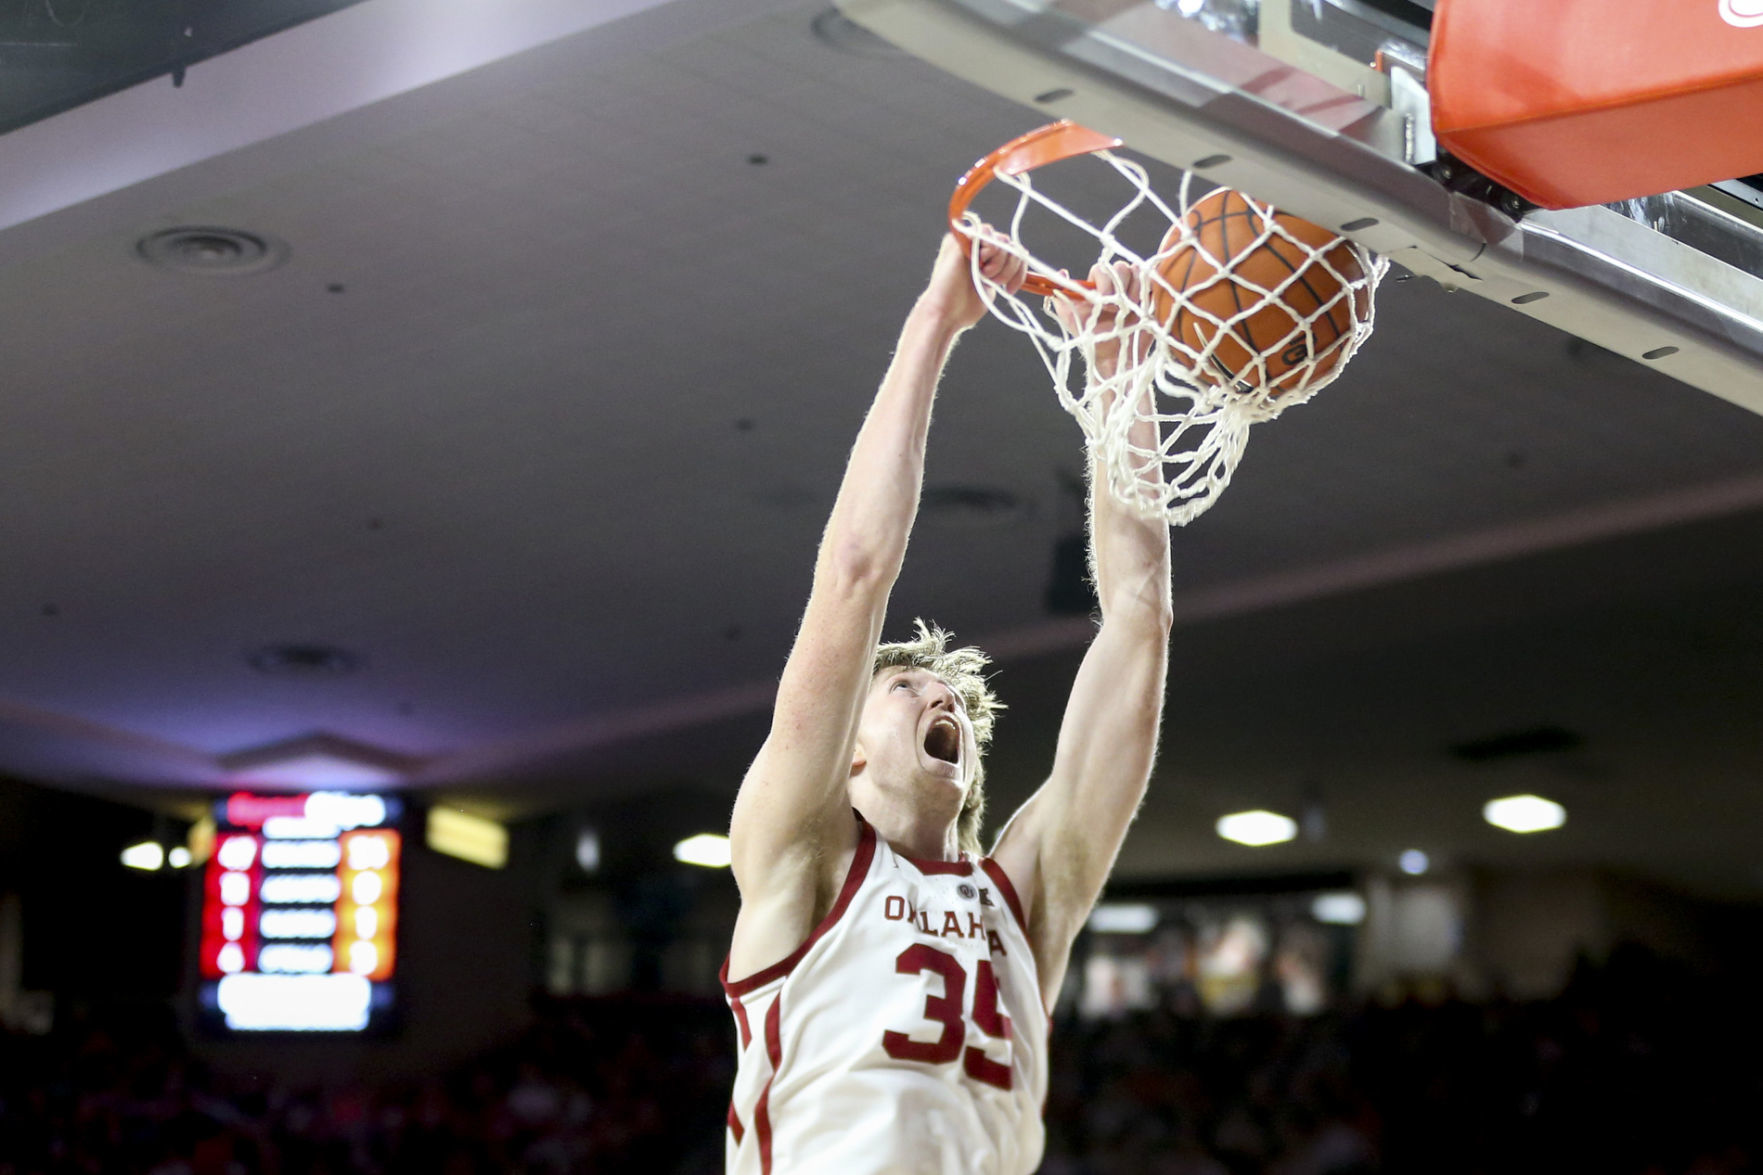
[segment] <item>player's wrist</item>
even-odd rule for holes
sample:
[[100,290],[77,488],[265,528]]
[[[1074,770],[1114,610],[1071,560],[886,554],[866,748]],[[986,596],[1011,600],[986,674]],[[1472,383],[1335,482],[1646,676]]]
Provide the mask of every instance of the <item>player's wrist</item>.
[[984,314],[983,306],[976,308],[962,303],[961,299],[952,297],[933,286],[922,293],[913,307],[911,318],[949,341],[975,325]]

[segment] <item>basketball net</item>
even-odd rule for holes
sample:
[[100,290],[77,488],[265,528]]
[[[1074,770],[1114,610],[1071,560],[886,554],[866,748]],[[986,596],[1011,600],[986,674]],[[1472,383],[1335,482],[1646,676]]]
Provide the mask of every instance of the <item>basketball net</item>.
[[[1036,189],[1030,171],[1042,161],[995,163],[991,177],[1017,191],[1006,240],[985,232],[978,217],[963,209],[957,228],[971,238],[981,236],[1026,261],[1031,280],[1015,295],[979,273],[978,250],[971,250],[973,280],[993,315],[1030,338],[1050,375],[1062,407],[1077,420],[1114,496],[1144,516],[1183,526],[1210,507],[1230,481],[1253,424],[1272,419],[1332,383],[1372,330],[1373,294],[1389,262],[1339,237],[1320,247],[1296,237],[1273,214],[1252,217],[1258,236],[1226,257],[1215,255],[1189,220],[1194,176],[1184,171],[1173,206],[1152,190],[1144,167],[1105,149],[1086,152],[1112,168],[1131,187],[1127,201],[1098,226]],[[1024,239],[1032,209],[1040,209],[1096,238],[1101,266],[1125,261],[1137,276],[1138,291],[1101,292],[1038,259]],[[1276,285],[1259,285],[1232,268],[1232,262],[1274,242],[1280,251],[1300,259]],[[1127,218],[1148,213],[1165,220],[1167,235],[1156,252],[1142,256],[1115,236]],[[1339,289],[1305,313],[1286,298],[1313,264],[1327,272]],[[1284,338],[1252,346],[1245,325],[1274,302],[1293,325]],[[1178,290],[1159,264],[1198,251],[1188,270],[1211,276]],[[1196,303],[1205,290],[1222,282],[1238,287],[1228,318]],[[1309,360],[1269,371],[1269,363],[1297,342],[1305,345]],[[1003,148],[978,166],[997,161]],[[1067,301],[1062,315],[1054,299]]]

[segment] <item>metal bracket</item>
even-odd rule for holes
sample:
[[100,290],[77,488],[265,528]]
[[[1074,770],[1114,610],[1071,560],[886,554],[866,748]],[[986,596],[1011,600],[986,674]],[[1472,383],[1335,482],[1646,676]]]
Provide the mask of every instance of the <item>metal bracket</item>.
[[1431,122],[1430,99],[1423,77],[1418,76],[1403,63],[1383,56],[1389,77],[1392,109],[1402,117],[1404,125],[1404,148],[1406,160],[1410,165],[1423,166],[1433,163],[1438,157],[1438,149]]

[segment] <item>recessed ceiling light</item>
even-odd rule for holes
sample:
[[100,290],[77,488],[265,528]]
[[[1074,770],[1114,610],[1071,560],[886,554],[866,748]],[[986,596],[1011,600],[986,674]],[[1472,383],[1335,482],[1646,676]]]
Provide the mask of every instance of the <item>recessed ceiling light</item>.
[[1217,834],[1224,839],[1252,847],[1261,847],[1293,840],[1297,834],[1297,823],[1288,816],[1266,810],[1252,810],[1222,816],[1216,823]]
[[725,835],[704,833],[683,839],[674,846],[674,858],[684,863],[713,868],[729,867],[731,860],[729,841]]
[[153,841],[144,841],[130,845],[121,851],[121,861],[125,866],[145,871],[156,871],[164,865],[165,857],[163,846]]
[[1566,821],[1566,812],[1562,805],[1546,798],[1530,794],[1523,794],[1491,800],[1484,806],[1483,814],[1488,823],[1515,833],[1530,833],[1560,828]]
[[1318,894],[1312,901],[1310,914],[1319,922],[1341,925],[1357,925],[1365,919],[1366,907],[1363,898],[1357,892],[1344,891]]
[[1404,873],[1416,876],[1426,873],[1430,865],[1430,859],[1424,851],[1417,849],[1409,849],[1401,853],[1398,862],[1399,866]]
[[136,245],[136,252],[141,259],[158,268],[205,276],[240,276],[264,272],[283,264],[290,252],[286,244],[269,235],[216,226],[181,226],[155,232],[141,238]]
[[508,859],[508,835],[506,827],[498,822],[474,815],[455,808],[436,806],[429,809],[426,826],[426,844],[436,851],[492,869],[504,868]]
[[1101,903],[1093,909],[1088,920],[1089,930],[1102,933],[1141,934],[1147,933],[1157,926],[1159,918],[1157,909],[1153,905],[1134,903]]
[[576,847],[576,862],[584,873],[596,873],[601,866],[601,842],[597,830],[590,828],[584,828],[578,831]]

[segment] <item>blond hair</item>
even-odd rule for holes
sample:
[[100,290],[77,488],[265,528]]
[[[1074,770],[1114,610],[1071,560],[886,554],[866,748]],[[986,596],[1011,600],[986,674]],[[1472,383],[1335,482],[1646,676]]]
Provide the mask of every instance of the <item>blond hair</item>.
[[876,647],[874,674],[893,668],[925,669],[941,678],[962,701],[973,730],[978,751],[971,782],[958,817],[957,833],[962,852],[981,853],[979,834],[985,807],[983,752],[991,740],[996,714],[1005,707],[991,690],[983,671],[990,663],[990,658],[975,646],[948,648],[952,634],[936,625],[915,618],[916,638],[908,641],[884,643]]

